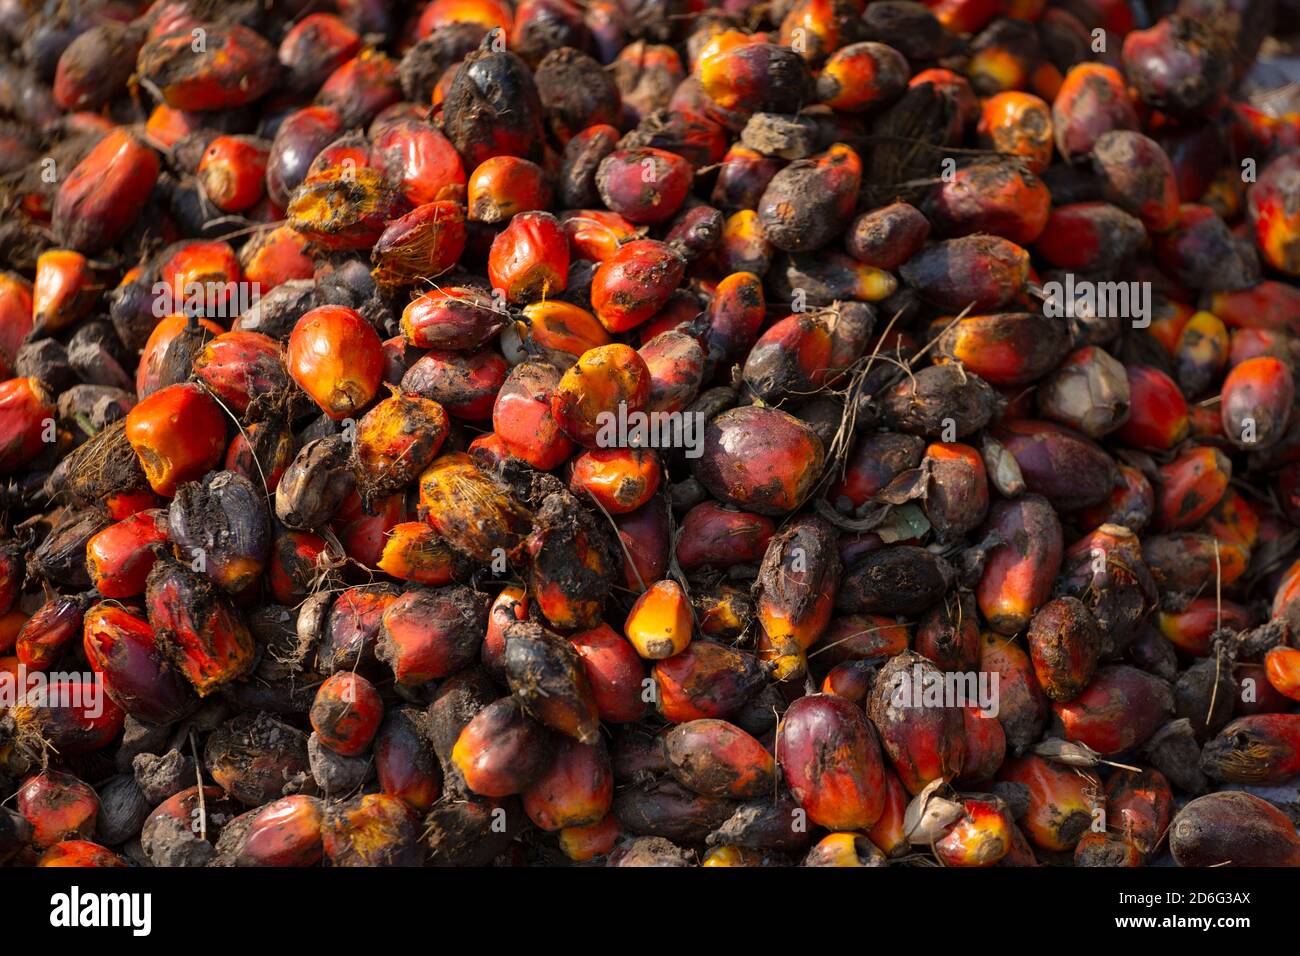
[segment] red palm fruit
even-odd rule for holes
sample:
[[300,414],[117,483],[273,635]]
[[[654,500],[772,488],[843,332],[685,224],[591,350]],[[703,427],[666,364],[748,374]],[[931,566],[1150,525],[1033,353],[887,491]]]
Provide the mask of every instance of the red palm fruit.
[[1207,534],[1188,532],[1182,532],[1150,537],[1144,540],[1142,546],[1143,557],[1161,590],[1177,592],[1194,592],[1208,586],[1212,587],[1217,578],[1223,586],[1230,585],[1244,574],[1249,560],[1249,551],[1237,544],[1219,541]]
[[837,664],[828,671],[821,685],[821,692],[843,698],[860,705],[864,703],[874,681],[876,670],[875,663],[861,660],[848,660]]
[[561,379],[561,372],[550,363],[525,361],[510,371],[496,396],[492,414],[494,430],[508,453],[541,470],[553,470],[573,454],[574,443],[566,436],[552,411],[553,398]]
[[870,828],[884,813],[885,797],[884,767],[876,734],[859,707],[841,698],[821,694],[800,698],[789,706],[778,729],[777,749],[785,779],[794,797],[815,824],[832,829],[856,830]]
[[512,29],[515,17],[509,5],[494,0],[436,0],[425,7],[415,25],[415,35],[420,38],[429,36],[439,30],[458,23],[480,24],[489,31],[496,27],[502,31],[502,40]]
[[[116,702],[102,693],[103,685],[96,681],[85,681],[72,679],[36,688],[27,692],[22,702],[9,710],[17,726],[18,741],[43,741],[64,756],[74,756],[92,752],[105,747],[121,734],[125,714]],[[16,673],[17,659],[9,658],[15,669],[10,673]]]
[[1234,703],[1234,716],[1252,716],[1257,714],[1285,712],[1293,706],[1293,700],[1277,691],[1269,681],[1265,665],[1239,661],[1234,668],[1234,677],[1236,685],[1236,697]]
[[361,45],[361,37],[339,17],[330,13],[311,13],[294,23],[285,34],[278,47],[277,58],[283,69],[283,79],[291,90],[308,94],[314,92],[332,72],[359,52]]
[[1034,174],[1023,171],[1016,159],[965,165],[941,184],[926,206],[928,217],[942,235],[951,237],[988,233],[1026,247],[1041,235],[1048,222],[1051,197],[1047,187]]
[[52,396],[37,378],[14,378],[0,383],[0,450],[0,474],[16,471],[24,467],[46,447],[46,435],[53,437],[56,411]]
[[403,391],[418,394],[441,404],[450,416],[475,421],[490,418],[496,396],[502,387],[510,368],[500,354],[492,350],[464,353],[435,349],[427,352],[408,369],[400,380]]
[[1206,743],[1202,751],[1201,768],[1212,780],[1261,786],[1281,783],[1300,773],[1300,713],[1270,713],[1237,718],[1222,729],[1215,738]]
[[466,184],[465,167],[451,142],[433,125],[419,120],[400,120],[388,125],[374,136],[369,160],[393,182],[398,183],[405,198],[413,207],[443,200],[459,199],[464,196],[460,191]]
[[306,252],[308,240],[285,224],[272,229],[258,232],[247,241],[240,251],[240,262],[246,281],[256,284],[263,294],[286,282],[297,279],[311,279],[314,274],[314,265]]
[[1174,798],[1168,781],[1159,770],[1145,769],[1138,773],[1115,773],[1106,784],[1106,807],[1109,827],[1120,834],[1124,840],[1134,846],[1143,859],[1150,858],[1160,846],[1169,827],[1173,811]]
[[305,867],[318,865],[323,855],[322,831],[323,805],[317,798],[302,794],[295,794],[274,801],[236,817],[224,826],[217,844],[218,853],[237,866]]
[[656,703],[661,714],[668,721],[678,723],[709,717],[727,718],[741,708],[766,682],[766,670],[753,655],[710,641],[693,641],[680,653],[657,662],[652,673],[657,686]]
[[985,100],[982,105],[978,127],[978,135],[982,144],[999,152],[1020,158],[1032,174],[1041,174],[1050,164],[1053,152],[1053,127],[1050,107],[1042,99],[1029,93],[1012,90],[998,93]]
[[963,710],[963,721],[965,744],[965,752],[960,780],[974,783],[991,780],[1004,761],[1006,753],[1006,734],[998,717],[993,714],[983,714],[978,705],[968,704]]
[[463,208],[458,204],[446,200],[423,204],[390,223],[379,237],[371,254],[375,266],[373,277],[384,287],[396,287],[411,284],[423,278],[440,275],[454,266],[464,251],[466,239]]
[[562,212],[558,214],[574,259],[602,262],[614,255],[623,244],[639,237],[641,230],[616,213],[601,209],[577,209]]
[[831,329],[820,315],[799,313],[778,321],[759,337],[745,361],[742,374],[749,391],[764,401],[776,404],[784,394],[804,394],[810,393],[820,385],[832,363]]
[[828,488],[827,497],[842,511],[850,511],[867,503],[903,472],[919,467],[924,456],[926,443],[922,437],[895,432],[883,432],[861,436],[854,444],[847,460],[843,477]]
[[611,332],[627,331],[652,317],[668,300],[681,281],[685,270],[685,259],[667,244],[653,240],[637,240],[623,245],[611,256],[603,261],[593,277],[591,296],[594,312],[604,327]]
[[167,541],[169,532],[166,512],[160,509],[149,509],[110,525],[90,538],[86,546],[86,566],[93,585],[104,597],[118,599],[138,596],[144,593],[145,581],[154,564],[157,554],[154,547]]
[[983,458],[977,450],[967,445],[955,443],[934,443],[927,447],[924,461],[928,463],[929,479],[923,510],[940,540],[953,540],[977,528],[985,520],[989,499],[988,482]]
[[1246,629],[1252,624],[1253,618],[1248,608],[1232,601],[1212,598],[1195,598],[1180,611],[1161,611],[1157,614],[1156,623],[1159,630],[1175,647],[1188,654],[1199,657],[1210,654],[1212,634],[1221,626],[1236,631]]
[[981,612],[993,630],[1006,635],[1015,634],[1026,626],[1033,614],[1049,597],[1053,580],[1060,569],[1063,545],[1059,521],[1050,504],[1040,496],[1031,495],[1010,501],[1000,501],[991,508],[987,527],[1003,541],[989,551],[976,594]]
[[343,306],[321,306],[306,313],[296,323],[290,336],[286,356],[286,363],[290,375],[330,418],[337,420],[348,418],[367,406],[375,396],[382,378],[384,360],[381,340],[372,325],[354,310]]
[[16,636],[15,650],[18,660],[30,670],[46,670],[57,661],[65,646],[81,633],[83,620],[83,604],[77,597],[54,597],[34,612],[22,625]]
[[151,38],[141,49],[136,71],[157,89],[169,106],[177,109],[200,111],[233,109],[255,101],[269,91],[275,82],[275,50],[256,32],[246,26],[207,24],[204,48],[195,52],[189,31]]
[[1036,612],[1027,632],[1026,638],[1035,675],[1046,696],[1055,701],[1067,701],[1077,696],[1091,683],[1103,646],[1103,637],[1096,619],[1082,602],[1072,597],[1060,597],[1044,605]]
[[1123,67],[1129,82],[1146,105],[1175,117],[1191,118],[1202,115],[1218,105],[1232,82],[1232,54],[1228,43],[1204,21],[1179,15],[1162,18],[1148,29],[1131,31],[1125,36],[1122,54]]
[[1300,701],[1300,649],[1278,646],[1270,650],[1264,657],[1264,664],[1267,680],[1274,689],[1291,700]]
[[837,142],[823,153],[793,162],[779,171],[771,180],[757,206],[758,221],[764,236],[772,245],[789,252],[815,250],[827,244],[847,227],[854,213],[862,176],[862,161],[853,148]]
[[346,589],[331,606],[324,625],[324,632],[317,650],[318,665],[325,672],[354,672],[361,667],[374,667],[376,658],[375,651],[382,625],[383,614],[388,607],[397,600],[400,592],[393,585],[382,584],[375,586],[362,586]]
[[287,206],[294,192],[307,176],[314,159],[344,131],[343,119],[336,109],[313,105],[289,114],[280,124],[273,139],[267,167],[267,193],[270,199],[281,207]]
[[926,683],[937,682],[942,689],[943,675],[931,662],[913,653],[905,652],[887,661],[878,676],[867,707],[868,716],[880,736],[881,746],[903,785],[913,794],[919,793],[930,781],[937,779],[951,780],[961,773],[965,752],[965,735],[962,710],[959,706],[935,705],[922,697],[927,692]]
[[915,650],[945,671],[968,671],[977,669],[980,657],[979,617],[974,596],[963,590],[952,597],[945,596],[944,602],[926,613],[917,625]]
[[650,374],[651,383],[648,412],[682,412],[698,394],[704,377],[706,353],[702,345],[694,336],[682,331],[669,330],[655,335],[647,340],[639,352]]
[[1138,746],[1147,740],[1173,713],[1172,691],[1165,682],[1150,674],[1125,665],[1100,668],[1088,688],[1069,702],[1054,702],[1053,710],[1063,726],[1066,739],[1081,742],[1102,754],[1112,754]]
[[718,169],[718,175],[711,196],[714,205],[726,211],[755,210],[758,202],[771,179],[781,167],[781,161],[737,143],[729,148]]
[[1166,232],[1177,223],[1179,212],[1178,187],[1173,166],[1168,156],[1157,142],[1131,129],[1115,129],[1097,137],[1091,153],[1092,166],[1100,181],[1102,198],[1141,220],[1151,234]]
[[919,251],[930,234],[930,223],[919,210],[907,203],[900,201],[862,213],[853,222],[845,238],[846,247],[850,255],[862,263],[883,270],[895,270]]
[[289,387],[289,379],[280,345],[269,336],[257,332],[235,331],[220,334],[206,343],[195,358],[193,365],[194,375],[238,415],[243,416],[252,402],[261,397],[277,394]]
[[113,20],[105,20],[79,32],[59,55],[52,87],[54,102],[69,112],[80,110],[91,111],[98,109],[125,90],[145,35],[144,30],[138,26]]
[[1116,68],[1100,63],[1087,62],[1077,64],[1070,68],[1053,102],[1052,115],[1057,150],[1065,160],[1071,161],[1091,153],[1098,140],[1103,134],[1116,130],[1131,130],[1139,128],[1138,116],[1128,96],[1123,77]]
[[266,169],[270,151],[270,143],[257,137],[224,135],[216,137],[204,152],[198,167],[197,176],[205,196],[218,208],[227,212],[241,212],[257,204],[264,194]]
[[310,710],[311,724],[322,743],[335,752],[347,756],[356,756],[365,752],[378,730],[384,714],[384,706],[374,686],[362,676],[348,672],[334,673],[319,687]]
[[911,797],[892,770],[885,766],[883,770],[884,807],[880,816],[867,832],[870,841],[887,856],[891,858],[907,854],[911,849],[906,830],[905,816]]
[[641,594],[650,583],[660,579],[666,574],[670,561],[672,534],[669,521],[669,508],[662,493],[638,509],[625,515],[611,516],[621,543],[624,585],[634,594]]
[[36,863],[37,867],[72,867],[85,868],[124,867],[128,865],[120,856],[108,849],[90,841],[80,840],[67,840],[56,843],[44,852]]
[[398,79],[398,63],[381,50],[365,47],[357,55],[334,70],[320,87],[316,99],[317,103],[338,110],[346,125],[357,126],[367,124],[386,108],[401,100],[401,91]]
[[1082,836],[1074,848],[1073,861],[1075,867],[1137,867],[1143,865],[1143,856],[1137,847],[1123,836],[1110,832],[1089,831]]
[[999,775],[1000,780],[1023,784],[1028,787],[1029,809],[1019,822],[1033,845],[1049,851],[1059,852],[1072,850],[1093,822],[1095,813],[1102,805],[1101,782],[1087,770],[1055,764],[1037,755],[1008,759]]
[[166,724],[178,718],[192,707],[194,698],[184,678],[164,660],[153,630],[148,623],[120,606],[100,603],[85,613],[83,645],[87,659],[95,672],[103,676],[105,690],[122,709],[133,716],[151,723]]
[[771,792],[775,779],[775,764],[771,755],[758,740],[727,721],[716,719],[701,719],[677,725],[661,738],[669,772],[683,786],[702,795],[742,799],[758,797]]
[[723,223],[722,235],[714,251],[713,258],[717,269],[724,274],[751,273],[757,276],[767,275],[776,249],[765,237],[756,211],[751,208],[733,212]]
[[702,454],[691,463],[693,475],[719,500],[759,514],[780,515],[794,510],[808,497],[821,474],[825,454],[821,441],[807,424],[780,410],[759,406],[746,406],[726,411],[711,420],[705,430]]
[[352,447],[352,466],[358,477],[358,487],[363,507],[375,500],[395,493],[411,484],[439,452],[447,436],[449,424],[445,411],[437,402],[409,393],[399,392],[379,402],[358,421]]
[[1221,376],[1228,358],[1230,343],[1229,334],[1224,323],[1210,312],[1200,311],[1192,316],[1183,327],[1177,343],[1175,355],[1175,368],[1177,381],[1186,396],[1195,397],[1205,394]]
[[689,191],[695,174],[689,163],[674,153],[649,147],[639,147],[628,150],[616,150],[602,160],[595,174],[595,184],[605,205],[630,223],[653,225],[673,219]]
[[500,797],[526,792],[546,771],[550,764],[554,746],[552,737],[545,727],[524,714],[518,701],[512,697],[505,697],[479,710],[460,732],[451,751],[451,761],[461,773],[470,790],[483,796]]
[[532,74],[523,60],[510,51],[496,48],[489,40],[462,61],[448,87],[441,107],[442,129],[471,169],[494,155],[516,155],[538,162],[542,157],[544,139],[543,108]]
[[555,739],[554,756],[549,767],[523,793],[523,806],[530,820],[541,829],[551,831],[592,825],[600,822],[609,812],[613,798],[613,775],[608,755],[602,742],[592,745],[581,743],[569,737],[562,736]]
[[[170,344],[191,326],[191,320],[180,314],[171,314],[160,320],[148,337],[137,368],[135,383],[138,396],[143,399],[164,387],[163,376],[166,370],[164,363]],[[207,319],[199,318],[198,323],[201,330],[214,336],[223,334],[226,330],[219,325]]]
[[924,300],[937,308],[954,312],[968,309],[974,314],[993,311],[1009,303],[1024,291],[1029,275],[1029,254],[1025,249],[1001,237],[975,235],[946,240],[925,247],[899,268],[900,277]]
[[294,191],[285,211],[289,226],[321,248],[335,251],[373,248],[389,222],[407,211],[406,201],[388,182],[383,173],[367,167],[332,166],[320,172],[308,175]]
[[1209,309],[1232,329],[1251,328],[1274,330],[1290,330],[1293,334],[1300,333],[1300,320],[1295,318],[1300,305],[1300,291],[1284,282],[1266,279],[1248,289],[1225,292],[1217,291],[1210,296]]
[[1181,866],[1300,866],[1300,838],[1294,825],[1284,813],[1268,801],[1247,793],[1226,791],[1209,794],[1192,801],[1176,815],[1170,828],[1170,849],[1176,863]]
[[33,312],[32,336],[56,335],[87,316],[103,291],[102,284],[85,256],[78,252],[64,249],[43,251],[37,260],[35,278],[31,293]]
[[681,653],[692,640],[692,617],[690,603],[680,585],[671,578],[654,583],[637,599],[628,615],[624,628],[624,634],[640,656],[650,660],[662,660]]
[[807,66],[801,56],[789,49],[731,29],[714,36],[697,55],[695,73],[705,94],[722,109],[747,113],[757,111],[793,113],[812,100],[812,85]]
[[737,510],[711,501],[706,501],[693,507],[683,518],[675,549],[677,561],[683,569],[688,571],[707,566],[725,568],[736,564],[755,563],[761,560],[775,531],[775,524],[765,516]]
[[113,244],[136,220],[157,180],[160,169],[159,156],[126,127],[118,127],[101,139],[62,182],[53,206],[52,220],[55,231],[68,246],[84,253],[96,253]]
[[649,402],[650,384],[649,370],[639,354],[629,346],[615,343],[588,350],[562,377],[551,395],[551,413],[559,427],[573,440],[587,448],[612,447],[615,440],[606,440],[606,436],[617,436],[617,422],[621,416],[644,411]]
[[708,311],[709,323],[705,341],[707,352],[705,379],[709,380],[720,370],[743,360],[757,339],[765,317],[766,306],[761,277],[750,272],[742,271],[729,274],[719,282]]
[[1253,281],[1256,274],[1253,256],[1247,261],[1227,225],[1215,210],[1206,205],[1185,203],[1180,208],[1178,222],[1170,232],[1155,237],[1154,248],[1156,261],[1162,271],[1188,289],[1225,286],[1232,287]]
[[610,853],[614,848],[623,831],[616,818],[611,814],[597,822],[583,827],[568,827],[561,830],[558,835],[558,843],[560,848],[569,859],[575,862],[582,862]]
[[1038,409],[1044,416],[1073,428],[1096,441],[1122,425],[1129,415],[1130,401],[1128,378],[1125,367],[1104,350],[1096,346],[1088,345],[1073,352],[1052,372],[1042,380],[1037,391]]
[[1300,193],[1300,164],[1294,154],[1288,152],[1271,161],[1260,174],[1258,182],[1250,188],[1248,195],[1250,221],[1253,227],[1257,244],[1266,262],[1274,268],[1290,276],[1300,275],[1300,215],[1295,208],[1296,198]]
[[565,368],[589,349],[610,343],[610,336],[594,315],[581,307],[565,302],[556,300],[528,304],[521,311],[527,324],[527,342],[553,361],[558,367]]
[[1215,447],[1203,446],[1187,450],[1158,469],[1159,479],[1156,489],[1156,508],[1157,528],[1167,531],[1189,528],[1197,524],[1214,509],[1226,492],[1232,475],[1232,462]]
[[168,284],[173,308],[186,314],[209,314],[220,315],[231,306],[231,299],[240,278],[240,266],[237,256],[228,243],[195,241],[181,244],[157,269],[161,281]]
[[381,556],[375,565],[378,569],[397,579],[430,586],[443,585],[451,582],[458,568],[459,560],[448,544],[424,521],[400,522],[387,533]]
[[198,479],[220,462],[226,449],[226,420],[219,406],[201,386],[183,382],[160,389],[138,403],[127,414],[125,427],[127,439],[139,459],[151,488],[160,495],[171,497],[181,483]]
[[618,723],[630,722],[639,719],[645,713],[645,667],[632,644],[603,622],[595,628],[573,634],[570,641],[582,660],[584,670],[602,720]]
[[802,652],[817,642],[826,628],[831,616],[840,579],[841,565],[836,546],[836,531],[823,519],[811,516],[796,519],[770,540],[765,552],[754,591],[756,614],[763,633],[773,646],[782,648],[793,642]]
[[448,452],[436,459],[419,478],[420,510],[425,519],[454,549],[480,561],[493,561],[498,555],[497,549],[508,557],[521,546],[531,527],[532,515],[506,488],[477,467],[472,458],[464,453]]
[[254,665],[255,646],[247,628],[235,608],[209,581],[168,558],[155,563],[149,575],[145,595],[146,610],[158,644],[177,669],[190,681],[200,697],[205,697],[221,686],[245,675]]
[[527,303],[563,292],[566,286],[570,256],[567,239],[558,220],[548,212],[528,212],[514,216],[507,227],[493,240],[488,260],[488,274],[494,288],[502,290],[509,301],[516,303]]
[[71,774],[49,770],[44,770],[23,782],[17,790],[15,807],[32,827],[31,842],[39,849],[46,849],[68,838],[88,837],[93,835],[100,807],[98,796],[90,786]]
[[5,272],[0,274],[0,375],[6,378],[12,376],[17,353],[27,339],[33,327],[34,311],[32,297],[32,284],[16,273]]
[[296,452],[292,430],[282,423],[267,422],[248,425],[232,439],[224,463],[224,469],[240,475],[257,485],[264,484],[268,494],[274,495],[281,477],[292,461]]
[[982,637],[979,671],[998,675],[999,705],[997,717],[1003,728],[1007,742],[1015,752],[1020,753],[1040,737],[1048,716],[1048,703],[1037,680],[1029,657],[1014,640],[987,631]]
[[487,605],[485,596],[460,586],[411,589],[385,607],[376,654],[392,668],[398,684],[413,686],[454,673],[478,658],[482,634],[487,622]]
[[948,826],[942,836],[934,842],[934,851],[938,860],[945,866],[968,867],[985,867],[995,865],[1006,856],[1010,849],[1011,839],[1010,829],[1014,825],[1001,801],[995,798],[991,800],[966,799],[961,802],[962,814],[956,821]]
[[401,799],[417,812],[424,812],[431,808],[442,794],[442,773],[432,746],[424,714],[414,708],[406,707],[388,713],[374,739],[373,752],[377,776],[382,792]]
[[164,102],[156,105],[145,122],[142,137],[149,145],[161,150],[170,150],[180,141],[200,129],[204,122],[204,114],[174,109]]
[[1114,460],[1092,441],[1066,427],[1054,423],[1024,419],[1010,422],[994,431],[994,435],[1015,459],[1029,491],[1042,496],[1062,510],[1095,505],[1108,498],[1117,481],[1118,473]]
[[839,47],[829,56],[816,80],[817,98],[824,104],[838,111],[854,113],[866,112],[887,105],[901,95],[906,86],[910,71],[906,59],[895,49],[882,43],[860,42]]
[[471,220],[489,223],[507,222],[517,213],[547,209],[550,205],[550,188],[543,170],[536,163],[514,156],[499,156],[488,159],[478,166],[469,177],[467,185],[467,199],[468,215]]
[[1243,362],[1232,369],[1224,381],[1220,405],[1224,433],[1228,440],[1239,449],[1255,451],[1267,449],[1279,442],[1285,434],[1296,395],[1293,372],[1288,364],[1274,357],[1259,357]]
[[503,588],[489,606],[487,617],[487,625],[480,650],[481,662],[485,668],[500,680],[504,680],[504,668],[502,660],[505,650],[506,632],[510,624],[528,619],[528,605],[524,589],[510,585]]
[[653,451],[633,448],[598,448],[585,451],[574,460],[569,490],[576,495],[587,494],[607,512],[621,514],[633,511],[650,501],[659,487],[661,470],[657,456]]
[[1118,207],[1104,202],[1089,201],[1058,206],[1051,211],[1046,226],[1034,244],[1034,252],[1053,267],[1076,272],[1113,269],[1130,260],[1144,240],[1145,232],[1141,222]]
[[1188,433],[1188,412],[1185,398],[1175,382],[1166,374],[1153,367],[1141,365],[1127,365],[1126,369],[1129,385],[1131,411],[1128,421],[1113,434],[1120,442],[1133,447],[1152,450],[1167,450],[1181,442]]
[[274,539],[268,577],[272,593],[277,603],[288,606],[295,606],[316,591],[316,583],[339,557],[325,540],[312,532],[287,530],[278,531]]
[[399,492],[373,500],[369,506],[369,512],[362,504],[360,495],[353,490],[337,509],[331,521],[331,528],[337,536],[348,558],[368,569],[377,568],[390,531],[409,517],[405,492]]
[[[842,831],[827,834],[810,849],[800,865],[807,867],[878,867],[888,865],[885,856],[874,841],[854,832]],[[711,865],[707,861],[702,865]],[[753,865],[764,865],[760,862]]]
[[327,805],[322,828],[322,846],[330,865],[337,867],[346,866],[370,867],[379,866],[410,867],[422,865],[424,852],[420,846],[420,823],[415,813],[400,799],[382,793],[362,795],[342,804]]
[[488,343],[508,323],[504,311],[498,311],[491,297],[479,289],[471,287],[444,287],[424,293],[410,302],[402,312],[401,327],[409,345],[419,348],[439,348],[455,350],[476,350]]

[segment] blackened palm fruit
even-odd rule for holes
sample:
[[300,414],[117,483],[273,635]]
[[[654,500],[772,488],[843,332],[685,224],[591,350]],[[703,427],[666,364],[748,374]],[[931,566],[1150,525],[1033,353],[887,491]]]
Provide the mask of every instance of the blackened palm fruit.
[[1132,31],[1125,37],[1122,60],[1126,77],[1146,105],[1181,118],[1195,118],[1215,106],[1232,82],[1232,67],[1230,50],[1222,38],[1207,24],[1189,17],[1174,15],[1162,19],[1149,29]]
[[557,139],[564,143],[583,130],[596,124],[618,124],[622,114],[622,104],[618,89],[609,73],[593,58],[571,47],[562,47],[545,55],[535,72],[534,77],[547,122]]
[[773,245],[785,251],[806,251],[821,248],[842,233],[853,215],[862,176],[862,164],[856,152],[848,146],[838,142],[824,153],[792,163],[775,175],[764,192],[757,209],[764,236]]
[[407,99],[419,103],[429,103],[439,80],[449,68],[459,63],[479,46],[488,28],[483,24],[468,21],[447,24],[417,42],[406,51],[398,67],[399,82]]
[[885,394],[882,403],[882,410],[887,421],[900,431],[946,440],[965,437],[984,427],[1000,409],[1002,403],[997,393],[985,380],[954,363],[927,367],[905,379]]
[[494,50],[489,34],[480,47],[461,62],[442,106],[443,132],[457,149],[467,168],[473,168],[495,155],[513,155],[539,162],[543,159],[544,136],[542,103],[531,72],[523,60],[509,50]]
[[581,658],[570,642],[546,630],[534,622],[517,622],[507,627],[505,651],[502,661],[508,685],[526,714],[546,726],[586,744],[599,742],[599,715],[595,698]]
[[269,558],[271,531],[265,496],[248,478],[230,471],[212,472],[202,480],[182,484],[169,507],[168,520],[171,538],[181,556],[200,568],[222,589],[232,593],[242,591],[260,576]]
[[928,610],[941,600],[948,587],[946,570],[937,558],[924,548],[908,545],[897,545],[870,552],[845,572],[836,596],[836,609],[848,613],[873,613],[918,615]]

